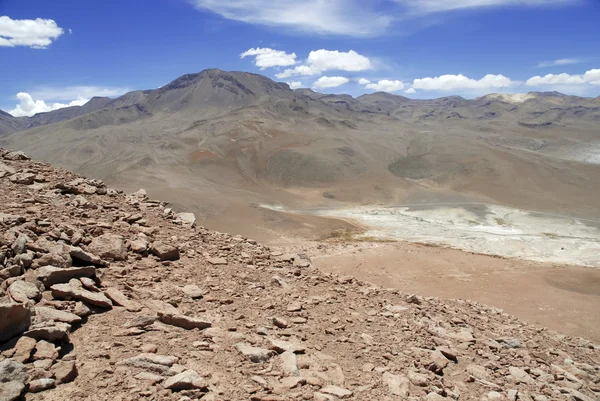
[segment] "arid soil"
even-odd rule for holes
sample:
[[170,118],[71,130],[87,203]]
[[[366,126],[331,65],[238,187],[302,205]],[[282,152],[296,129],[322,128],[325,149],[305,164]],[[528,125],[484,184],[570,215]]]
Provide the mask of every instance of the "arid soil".
[[188,213],[175,213],[163,204],[149,199],[143,190],[127,196],[92,180],[40,163],[33,162],[21,153],[0,151],[0,224],[4,232],[0,240],[1,269],[0,300],[0,400],[56,400],[254,400],[258,401],[299,400],[565,400],[594,401],[600,393],[600,347],[587,339],[562,334],[524,322],[496,308],[472,301],[444,300],[371,285],[352,276],[323,273],[303,254],[285,254],[244,237],[214,232],[195,225],[195,217]]
[[444,298],[455,298],[468,299],[496,306],[530,323],[545,326],[564,334],[581,336],[600,342],[600,269],[535,262],[512,258],[504,258],[465,252],[455,249],[402,242],[372,244],[361,242],[339,244],[318,242],[290,248],[308,253],[316,267],[326,272],[353,276],[375,284],[395,288],[402,291]]

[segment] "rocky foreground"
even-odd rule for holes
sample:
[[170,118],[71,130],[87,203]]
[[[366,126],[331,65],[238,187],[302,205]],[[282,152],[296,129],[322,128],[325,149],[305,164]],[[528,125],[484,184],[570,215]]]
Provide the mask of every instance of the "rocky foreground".
[[101,181],[87,179],[42,163],[31,162],[23,153],[0,151],[0,401],[21,399],[32,400],[339,400],[567,400],[588,401],[600,399],[600,347],[580,338],[572,338],[523,323],[497,309],[468,301],[447,301],[382,289],[348,277],[330,276],[315,270],[305,256],[282,254],[247,238],[214,232],[196,226],[192,213],[177,214],[159,202],[148,199],[143,189],[129,196],[107,188]]

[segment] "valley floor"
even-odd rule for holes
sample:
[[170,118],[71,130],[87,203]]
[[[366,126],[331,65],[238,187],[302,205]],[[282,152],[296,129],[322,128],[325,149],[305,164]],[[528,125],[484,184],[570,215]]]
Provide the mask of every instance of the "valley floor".
[[468,299],[495,306],[530,323],[545,326],[564,334],[580,336],[596,341],[600,340],[600,279],[600,270],[570,265],[545,263],[471,253],[449,248],[405,242],[381,243],[357,242],[327,243],[306,241],[293,246],[286,245],[289,250],[308,253],[316,267],[324,271],[353,276],[374,284],[429,296],[451,299]]

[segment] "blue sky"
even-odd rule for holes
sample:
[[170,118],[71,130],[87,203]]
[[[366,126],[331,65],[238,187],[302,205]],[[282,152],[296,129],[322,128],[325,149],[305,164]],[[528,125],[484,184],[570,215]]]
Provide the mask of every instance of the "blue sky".
[[600,0],[182,0],[121,0],[117,1],[45,0],[0,0],[0,108],[15,115],[25,115],[87,101],[91,96],[117,96],[129,90],[157,88],[184,74],[210,68],[256,72],[295,86],[309,87],[322,92],[358,95],[379,90],[416,98],[429,98],[454,94],[471,97],[493,92],[522,93],[532,91],[557,90],[565,93],[592,96],[600,95]]

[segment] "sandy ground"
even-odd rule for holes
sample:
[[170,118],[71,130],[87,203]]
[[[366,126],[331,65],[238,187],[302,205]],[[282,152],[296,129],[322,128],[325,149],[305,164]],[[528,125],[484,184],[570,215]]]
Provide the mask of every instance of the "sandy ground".
[[315,265],[325,271],[354,276],[375,284],[430,296],[449,298],[469,299],[499,307],[527,322],[542,325],[565,334],[581,336],[596,341],[600,341],[600,270],[596,269],[504,258],[464,252],[460,250],[402,242],[392,243],[357,243],[325,245],[316,243],[304,244],[296,248],[303,248],[310,254]]

